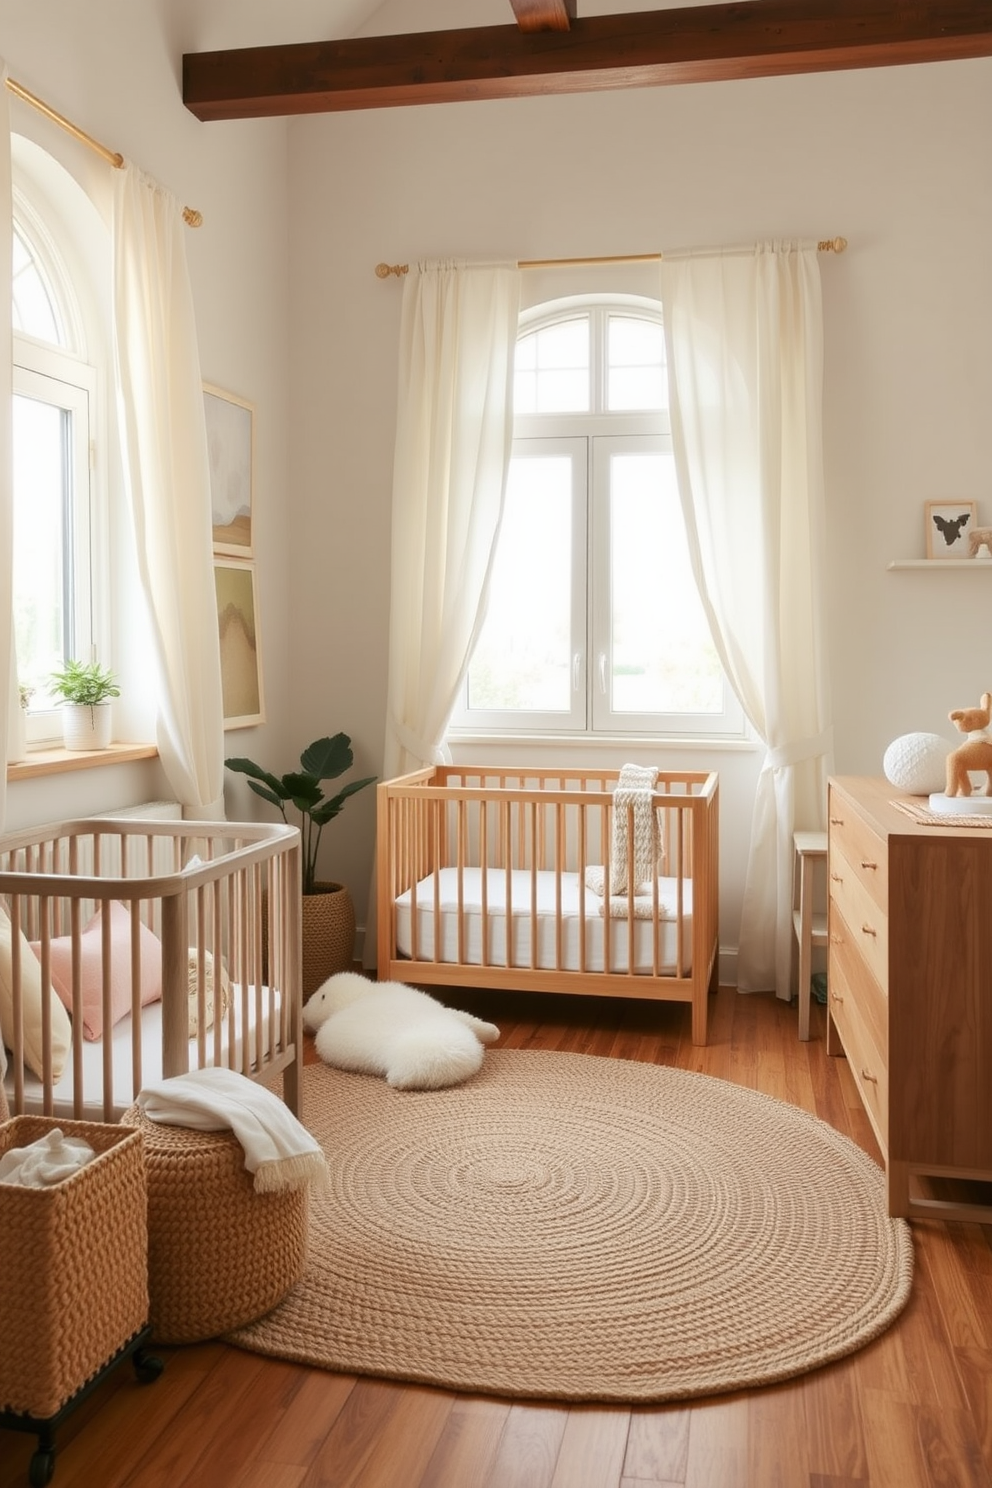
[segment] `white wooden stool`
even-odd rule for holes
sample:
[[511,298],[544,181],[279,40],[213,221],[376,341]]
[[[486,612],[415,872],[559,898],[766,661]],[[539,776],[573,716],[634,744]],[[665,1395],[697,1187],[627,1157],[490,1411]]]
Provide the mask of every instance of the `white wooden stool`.
[[827,855],[827,833],[818,831],[795,831],[794,836],[795,860],[796,870],[794,888],[798,893],[798,903],[794,900],[793,921],[799,948],[798,967],[799,1034],[801,1041],[808,1041],[809,1034],[812,963],[812,948],[826,946],[828,938],[827,911],[813,910],[814,868],[817,860],[825,860]]

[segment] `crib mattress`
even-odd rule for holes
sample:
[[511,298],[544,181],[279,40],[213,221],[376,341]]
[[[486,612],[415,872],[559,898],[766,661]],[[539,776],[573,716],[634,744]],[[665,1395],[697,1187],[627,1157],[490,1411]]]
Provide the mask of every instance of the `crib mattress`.
[[[134,1102],[132,1071],[132,1018],[129,1014],[115,1024],[112,1031],[113,1087],[113,1118],[118,1119]],[[141,1085],[162,1079],[162,1002],[157,1000],[141,1009]],[[83,1068],[84,1118],[103,1120],[103,1040],[82,1041]],[[235,983],[231,988],[234,1013],[233,1056],[227,1052],[231,1044],[229,1013],[223,1018],[220,1063],[229,1067],[242,1068],[244,1017],[241,990]],[[248,1027],[249,1062],[258,1061],[257,1037],[261,1040],[263,1058],[269,1052],[268,988],[262,988],[263,1019],[256,1035],[256,1007],[254,989],[249,992]],[[53,1089],[53,1114],[60,1119],[72,1118],[75,1086],[71,1051],[61,1078]],[[197,1037],[189,1040],[189,1069],[215,1064],[213,1027],[205,1033],[205,1054],[201,1060]],[[42,1111],[43,1082],[25,1069],[24,1098],[27,1112]],[[13,1094],[13,1070],[8,1068],[4,1081],[10,1099]],[[278,989],[270,994],[277,1018],[280,1002]]]
[[[507,881],[505,869],[486,869],[487,920],[486,954],[483,958],[482,868],[444,868],[439,872],[440,924],[435,955],[434,902],[434,874],[422,879],[416,887],[417,959],[454,963],[601,973],[606,969],[606,936],[609,931],[609,972],[644,974],[686,975],[691,971],[692,923],[692,881],[682,881],[681,966],[677,966],[679,882],[673,878],[659,879],[659,919],[607,919],[601,912],[602,900],[573,873],[515,870],[510,873],[509,920],[507,914]],[[396,943],[399,956],[413,957],[411,889],[396,898]],[[459,881],[462,894],[463,946],[459,947]],[[536,913],[532,911],[532,884],[536,884]],[[510,928],[510,956],[507,960],[507,924]],[[559,921],[558,884],[561,900]]]

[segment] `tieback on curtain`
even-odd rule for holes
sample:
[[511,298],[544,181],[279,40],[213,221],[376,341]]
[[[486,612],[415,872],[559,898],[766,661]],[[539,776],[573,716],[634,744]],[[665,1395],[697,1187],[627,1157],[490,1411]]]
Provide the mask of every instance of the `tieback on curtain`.
[[450,752],[442,745],[436,745],[421,738],[391,715],[390,724],[396,740],[404,751],[424,764],[443,764],[451,762]]
[[819,758],[833,752],[833,728],[831,727],[818,734],[768,749],[762,768],[765,770],[791,767],[805,760]]

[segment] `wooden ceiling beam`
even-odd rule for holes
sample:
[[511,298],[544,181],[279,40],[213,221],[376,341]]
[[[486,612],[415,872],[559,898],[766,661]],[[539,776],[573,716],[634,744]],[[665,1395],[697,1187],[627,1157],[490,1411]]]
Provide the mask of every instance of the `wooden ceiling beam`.
[[576,19],[576,0],[509,0],[520,31],[529,32],[548,30],[565,31],[570,29],[571,22]]
[[183,59],[183,100],[200,120],[260,117],[734,79],[992,56],[992,0],[791,0],[750,0],[746,3],[726,3],[576,19],[567,31],[526,32],[513,25],[186,54]]

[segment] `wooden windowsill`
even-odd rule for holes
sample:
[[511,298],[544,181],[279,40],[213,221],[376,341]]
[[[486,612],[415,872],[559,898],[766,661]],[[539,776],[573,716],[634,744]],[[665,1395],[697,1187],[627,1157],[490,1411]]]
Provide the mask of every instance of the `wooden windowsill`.
[[7,764],[7,783],[43,776],[124,763],[158,757],[158,748],[151,744],[112,744],[106,748],[90,751],[66,750],[62,748],[30,751],[25,760]]

